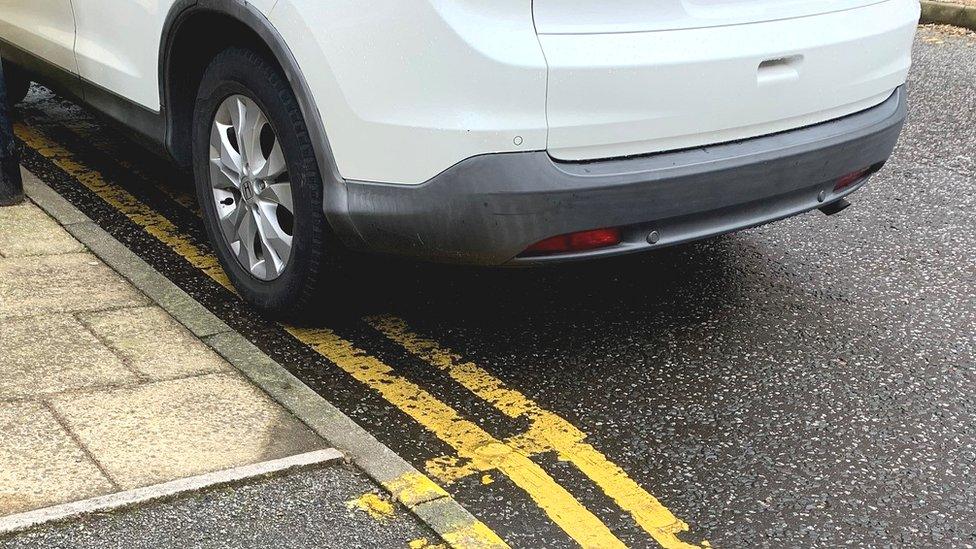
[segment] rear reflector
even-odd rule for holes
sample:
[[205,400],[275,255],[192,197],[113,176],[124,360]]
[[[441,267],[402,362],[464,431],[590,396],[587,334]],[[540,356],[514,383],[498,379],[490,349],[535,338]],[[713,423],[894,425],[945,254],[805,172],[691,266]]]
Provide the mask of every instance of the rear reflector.
[[535,244],[526,249],[521,256],[533,256],[582,251],[617,245],[621,242],[620,228],[606,228],[566,234],[546,239]]
[[835,192],[839,191],[851,186],[859,181],[867,175],[871,171],[870,167],[846,175],[838,179],[833,190]]

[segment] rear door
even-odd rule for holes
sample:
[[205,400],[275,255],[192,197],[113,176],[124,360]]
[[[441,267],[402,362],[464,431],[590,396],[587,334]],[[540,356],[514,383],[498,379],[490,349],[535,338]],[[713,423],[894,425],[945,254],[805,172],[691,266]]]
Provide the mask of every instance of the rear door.
[[158,76],[159,70],[158,58],[163,26],[170,9],[175,0],[72,0],[77,20],[77,35],[76,52],[80,74],[86,80],[153,111],[158,111],[160,107]]
[[9,57],[16,57],[10,46],[19,51],[21,55],[25,53],[35,58],[58,67],[72,73],[78,73],[73,51],[75,35],[75,29],[70,0],[0,0],[0,39]]

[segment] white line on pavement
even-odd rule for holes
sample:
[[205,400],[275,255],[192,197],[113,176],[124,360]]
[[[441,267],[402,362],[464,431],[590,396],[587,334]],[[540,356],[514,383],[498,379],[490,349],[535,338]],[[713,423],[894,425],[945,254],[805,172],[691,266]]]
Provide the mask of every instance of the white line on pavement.
[[288,457],[185,478],[159,484],[25,512],[0,518],[0,535],[30,528],[42,524],[92,513],[114,510],[213,487],[298,468],[316,465],[343,458],[343,453],[331,448],[309,452]]

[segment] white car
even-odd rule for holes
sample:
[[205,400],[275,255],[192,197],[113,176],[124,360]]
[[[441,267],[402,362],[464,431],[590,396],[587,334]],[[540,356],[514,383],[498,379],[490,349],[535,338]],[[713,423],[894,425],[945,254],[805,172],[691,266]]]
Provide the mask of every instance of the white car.
[[890,156],[905,119],[905,84],[920,6],[915,0],[0,0],[0,48],[15,99],[23,96],[31,79],[83,102],[164,149],[181,166],[193,169],[207,230],[223,266],[244,297],[271,315],[293,315],[320,307],[343,247],[486,265],[533,264],[600,257],[652,249],[750,227],[817,208],[833,213]]

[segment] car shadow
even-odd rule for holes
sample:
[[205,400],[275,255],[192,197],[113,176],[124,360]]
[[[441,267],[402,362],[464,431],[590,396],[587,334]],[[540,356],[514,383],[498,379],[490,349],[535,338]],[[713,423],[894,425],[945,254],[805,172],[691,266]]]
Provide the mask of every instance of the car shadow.
[[394,314],[434,329],[473,328],[496,337],[523,338],[545,331],[556,339],[573,341],[573,326],[605,325],[609,329],[665,323],[672,326],[686,322],[699,321],[720,306],[736,301],[738,271],[734,262],[739,246],[734,235],[623,257],[539,267],[484,268],[432,264],[387,257],[368,256],[356,261],[349,274],[343,294],[349,297],[344,304],[344,316],[357,317],[385,314]]

